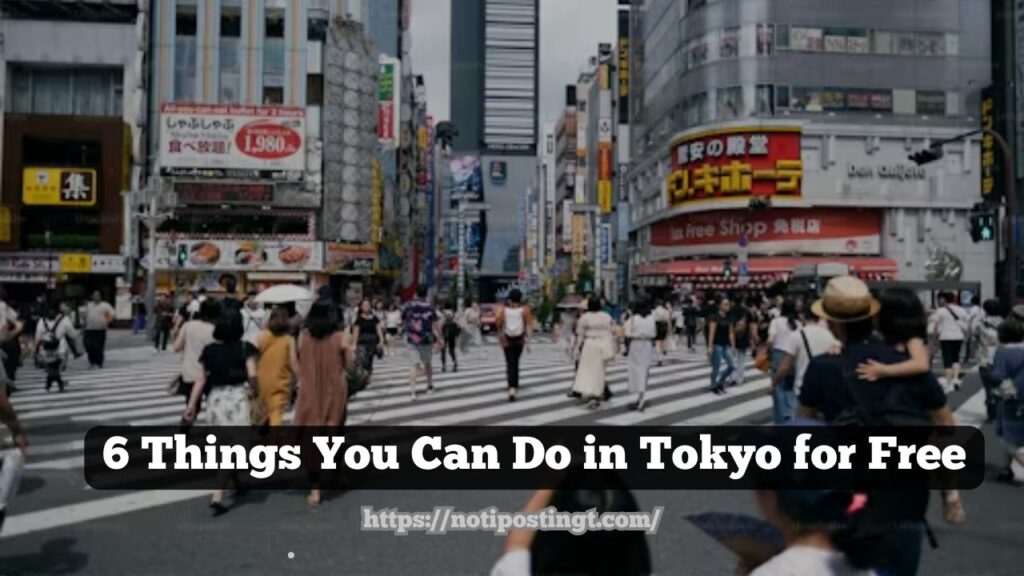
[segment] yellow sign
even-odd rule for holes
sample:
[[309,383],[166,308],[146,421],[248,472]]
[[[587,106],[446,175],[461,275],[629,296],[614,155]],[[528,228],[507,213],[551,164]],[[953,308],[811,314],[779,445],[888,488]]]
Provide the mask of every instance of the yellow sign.
[[11,214],[10,209],[6,206],[0,206],[0,243],[7,243],[11,241]]
[[91,272],[91,266],[92,260],[90,255],[85,253],[62,253],[60,256],[60,272],[66,274],[82,274]]
[[612,209],[612,181],[600,181],[598,184],[598,200],[602,213],[607,214],[611,213]]
[[97,201],[96,170],[84,168],[54,168],[26,167],[23,171],[23,204],[28,205],[59,206],[95,206]]
[[[996,179],[998,171],[996,164],[996,148],[994,139],[991,134],[987,133],[983,135],[981,146],[981,191],[983,199],[990,200],[999,196],[999,192],[996,188]],[[983,93],[981,104],[981,124],[983,129],[990,130],[995,130],[995,102],[990,89],[986,89]]]
[[586,216],[583,214],[572,214],[572,265],[573,277],[576,277],[582,264],[586,258]]

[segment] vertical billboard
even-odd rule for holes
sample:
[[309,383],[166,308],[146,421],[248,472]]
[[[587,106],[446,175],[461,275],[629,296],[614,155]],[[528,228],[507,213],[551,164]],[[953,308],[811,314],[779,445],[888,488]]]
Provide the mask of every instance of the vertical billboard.
[[[1000,201],[1002,191],[1001,176],[1002,163],[1001,152],[992,135],[983,133],[981,144],[981,194],[984,202],[994,204]],[[982,128],[986,130],[998,130],[996,120],[998,113],[995,90],[991,85],[982,90],[980,115]]]
[[628,3],[624,5],[620,4],[618,14],[618,81],[617,85],[618,95],[618,123],[623,124],[629,124],[630,116],[630,106],[629,100],[631,75],[630,64],[630,45],[629,30],[630,8]]
[[379,61],[380,65],[378,80],[378,112],[377,131],[378,139],[384,146],[396,146],[400,129],[401,75],[401,64],[399,60],[381,54]]
[[450,166],[452,182],[451,195],[451,205],[453,209],[457,208],[459,201],[464,200],[468,202],[481,202],[483,198],[483,182],[481,161],[479,156],[453,156]]
[[562,251],[571,253],[573,246],[573,200],[563,200],[562,209],[562,225],[563,229],[562,238]]

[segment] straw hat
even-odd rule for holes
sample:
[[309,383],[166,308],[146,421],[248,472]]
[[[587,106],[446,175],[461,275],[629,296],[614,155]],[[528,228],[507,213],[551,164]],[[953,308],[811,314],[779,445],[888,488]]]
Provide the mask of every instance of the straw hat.
[[814,314],[829,321],[846,323],[861,321],[875,316],[880,311],[880,304],[871,294],[867,286],[863,281],[851,276],[842,276],[832,279],[827,285],[822,298],[813,303],[812,308]]

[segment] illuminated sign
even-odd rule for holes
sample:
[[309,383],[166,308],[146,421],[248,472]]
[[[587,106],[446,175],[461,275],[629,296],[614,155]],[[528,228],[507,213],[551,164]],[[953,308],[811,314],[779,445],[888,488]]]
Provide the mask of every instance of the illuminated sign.
[[[997,163],[998,152],[993,136],[989,134],[983,134],[981,144],[981,192],[983,200],[987,202],[997,202],[1001,195],[1001,187],[997,185],[997,178],[999,177],[1000,167]],[[981,125],[983,129],[995,130],[995,92],[991,86],[983,89],[981,103]]]
[[698,201],[780,196],[796,198],[801,197],[802,167],[800,144],[801,132],[799,127],[743,127],[715,131],[703,132],[683,137],[673,144],[671,162],[672,171],[667,179],[668,200],[672,206]]
[[273,186],[269,184],[225,183],[190,182],[177,182],[174,187],[180,201],[187,204],[202,204],[267,203],[273,201]]

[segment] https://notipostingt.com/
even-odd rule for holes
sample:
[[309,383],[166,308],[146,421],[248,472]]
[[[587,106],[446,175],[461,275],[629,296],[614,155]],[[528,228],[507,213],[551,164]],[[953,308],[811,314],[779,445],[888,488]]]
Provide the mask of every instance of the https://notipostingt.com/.
[[534,512],[503,512],[494,507],[478,511],[457,511],[451,506],[437,506],[432,511],[416,512],[403,512],[393,508],[375,508],[367,506],[361,508],[361,529],[365,531],[387,531],[399,535],[406,535],[412,532],[422,532],[433,535],[445,534],[451,531],[485,531],[504,536],[511,530],[565,531],[577,535],[592,531],[631,531],[656,534],[663,513],[664,507],[655,507],[649,512],[599,512],[595,509],[579,512],[563,512],[550,507]]

